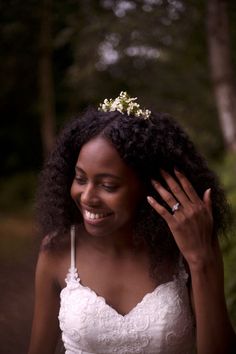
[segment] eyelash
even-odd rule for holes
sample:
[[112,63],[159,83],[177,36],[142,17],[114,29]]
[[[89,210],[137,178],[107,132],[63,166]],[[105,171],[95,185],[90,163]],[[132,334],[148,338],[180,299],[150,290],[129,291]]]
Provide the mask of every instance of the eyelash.
[[116,186],[112,186],[104,185],[105,184],[102,185],[105,190],[109,192],[115,192],[117,188]]
[[[114,192],[117,188],[117,186],[107,185],[105,184],[101,184],[101,185],[106,191],[110,192]],[[82,185],[86,184],[86,179],[81,177],[77,177],[76,175],[75,180],[76,180],[78,184]]]
[[75,176],[75,180],[80,184],[85,184],[86,182],[86,180],[85,179],[81,177]]

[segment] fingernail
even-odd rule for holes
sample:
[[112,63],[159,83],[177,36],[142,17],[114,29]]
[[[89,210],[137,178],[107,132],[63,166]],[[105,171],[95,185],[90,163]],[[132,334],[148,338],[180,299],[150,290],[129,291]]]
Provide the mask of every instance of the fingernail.
[[153,204],[153,198],[151,196],[147,196],[147,201],[151,204]]

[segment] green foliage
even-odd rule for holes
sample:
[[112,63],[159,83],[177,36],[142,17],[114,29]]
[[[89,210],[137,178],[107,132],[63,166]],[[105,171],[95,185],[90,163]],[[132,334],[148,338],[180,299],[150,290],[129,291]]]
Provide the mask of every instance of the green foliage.
[[[52,36],[52,62],[56,101],[57,127],[61,126],[65,120],[76,114],[89,104],[97,104],[107,97],[116,97],[120,91],[127,91],[133,96],[138,97],[143,107],[169,112],[184,124],[202,151],[208,156],[214,157],[223,152],[223,145],[210,83],[205,34],[205,1],[174,1],[121,1],[69,0],[65,2],[54,1],[52,12],[53,21]],[[0,155],[0,164],[6,174],[16,173],[25,169],[37,169],[42,161],[40,137],[40,107],[38,93],[40,49],[39,39],[42,4],[34,0],[27,0],[23,3],[18,0],[0,4],[2,23],[0,38],[3,51],[0,61],[0,72],[3,84],[0,89],[2,125],[0,135],[0,149],[7,152]],[[231,20],[231,32],[235,34],[235,5],[230,0]]]
[[41,153],[39,126],[39,118],[37,114],[37,68],[38,44],[39,18],[39,8],[37,0],[27,0],[23,3],[19,0],[0,1],[1,26],[0,29],[0,43],[1,47],[0,66],[1,87],[0,88],[0,114],[1,118],[0,139],[0,165],[4,175],[28,169],[36,168],[40,165]]
[[36,181],[36,174],[33,172],[23,172],[10,177],[0,179],[0,188],[1,192],[0,197],[0,209],[2,213],[17,212],[21,212],[27,213],[31,211],[35,193]]
[[236,328],[236,279],[235,274],[236,252],[236,234],[235,230],[236,222],[234,226],[234,231],[231,232],[228,236],[228,240],[223,242],[223,254],[224,258],[225,276],[225,291],[227,302],[228,307],[231,319],[233,323],[235,330]]
[[235,275],[236,263],[236,177],[236,154],[227,155],[214,166],[214,167],[218,174],[226,191],[229,202],[232,208],[233,216],[233,225],[225,239],[223,239],[221,244],[223,253],[224,260],[225,274],[225,290],[229,312],[235,328],[236,330],[236,279]]

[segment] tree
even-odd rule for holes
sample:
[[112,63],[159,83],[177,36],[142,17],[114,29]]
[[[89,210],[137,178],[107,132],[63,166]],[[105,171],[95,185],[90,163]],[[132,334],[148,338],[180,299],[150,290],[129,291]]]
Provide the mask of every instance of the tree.
[[1,118],[0,139],[0,150],[5,152],[0,154],[1,177],[13,174],[27,170],[37,169],[41,164],[41,150],[39,128],[37,77],[38,57],[38,37],[39,23],[38,4],[37,0],[26,0],[23,5],[21,0],[11,0],[7,2],[0,2],[0,15],[1,19],[0,34],[0,45],[1,49],[0,64],[0,75],[2,84],[0,88],[0,114]]
[[229,23],[227,13],[227,2],[224,0],[208,0],[207,5],[207,34],[208,42],[209,60],[213,85],[218,113],[221,125],[223,135],[226,147],[229,151],[236,152],[236,88],[233,76],[233,71],[231,55],[231,50],[229,30]]
[[39,88],[40,92],[41,124],[41,134],[44,156],[46,157],[51,150],[54,142],[55,136],[55,113],[54,90],[53,74],[52,55],[52,0],[42,0],[41,26],[40,37],[39,71]]

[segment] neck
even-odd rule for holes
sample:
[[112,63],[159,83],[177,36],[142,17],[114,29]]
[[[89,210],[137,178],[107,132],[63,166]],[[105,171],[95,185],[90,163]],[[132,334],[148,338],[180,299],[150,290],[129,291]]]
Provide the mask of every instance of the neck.
[[117,256],[139,252],[144,249],[144,242],[140,242],[139,244],[135,243],[133,237],[133,231],[130,227],[130,229],[123,230],[116,234],[109,235],[96,237],[91,235],[82,227],[79,233],[80,236],[78,241],[82,244],[92,248],[104,254],[104,253],[112,255],[117,255]]

